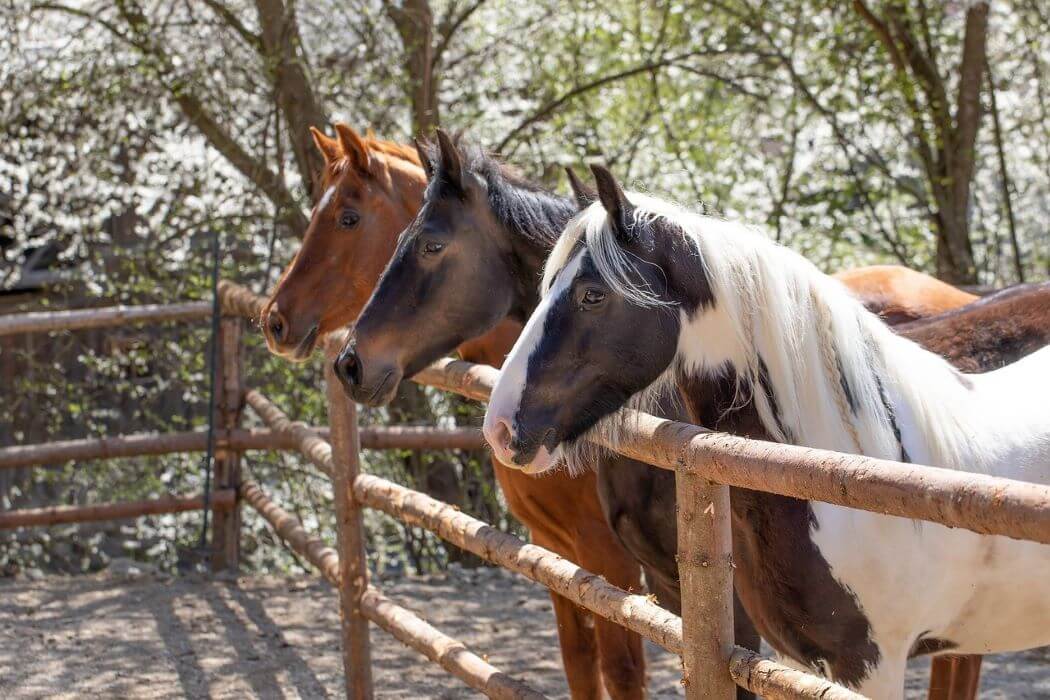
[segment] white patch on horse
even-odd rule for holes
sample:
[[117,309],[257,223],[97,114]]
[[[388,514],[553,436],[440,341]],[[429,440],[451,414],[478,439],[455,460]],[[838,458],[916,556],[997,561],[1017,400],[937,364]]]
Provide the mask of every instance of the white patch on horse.
[[332,184],[325,192],[317,205],[317,211],[323,211],[330,202],[336,190],[336,186]]
[[[512,424],[519,409],[527,377],[527,371],[531,358],[542,338],[547,315],[555,303],[571,290],[572,283],[579,274],[583,255],[581,250],[578,255],[569,263],[545,293],[504,362],[499,378],[490,396],[484,422],[483,431],[493,448],[498,449],[493,438],[499,421],[506,420]],[[539,461],[553,465],[559,460],[560,447]],[[521,469],[521,465],[507,464],[512,467]],[[524,468],[528,474],[537,471]],[[541,451],[546,451],[546,447],[541,447]]]

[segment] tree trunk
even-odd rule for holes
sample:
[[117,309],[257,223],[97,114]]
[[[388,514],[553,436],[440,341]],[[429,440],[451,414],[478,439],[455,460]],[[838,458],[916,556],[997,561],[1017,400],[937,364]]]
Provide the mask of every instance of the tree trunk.
[[[935,207],[931,218],[936,235],[937,277],[954,284],[977,284],[977,273],[970,236],[969,220],[971,192],[975,166],[976,140],[983,113],[980,97],[986,63],[986,49],[989,7],[987,2],[975,2],[967,10],[954,117],[951,113],[946,83],[937,62],[937,54],[930,42],[925,12],[916,19],[905,2],[890,2],[881,17],[862,0],[854,0],[854,6],[886,50],[899,84],[900,96],[907,107],[912,124],[913,150],[923,164],[929,190],[933,196]],[[926,37],[926,47],[918,38],[920,33]]]
[[[306,64],[294,9],[282,0],[255,0],[261,31],[262,48],[278,105],[284,118],[296,165],[311,201],[315,202],[319,195],[319,178],[325,162],[313,143],[309,127],[325,128],[328,118],[312,87]],[[297,236],[303,231],[296,231]]]
[[407,0],[400,8],[389,2],[385,8],[401,39],[403,48],[402,66],[407,83],[406,90],[411,106],[413,134],[427,136],[440,124],[438,95],[439,79],[436,69],[434,42],[435,30],[433,13],[428,0]]

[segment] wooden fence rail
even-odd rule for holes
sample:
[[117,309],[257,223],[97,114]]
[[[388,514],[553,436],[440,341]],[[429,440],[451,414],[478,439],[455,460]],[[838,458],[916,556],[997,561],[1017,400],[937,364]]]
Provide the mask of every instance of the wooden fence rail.
[[[54,506],[28,509],[19,509],[0,513],[0,529],[35,526],[47,526],[61,524],[124,519],[147,515],[175,513],[200,510],[206,506],[203,496],[164,496],[157,498],[126,502],[91,505]],[[210,493],[210,507],[214,510],[227,510],[233,507],[235,500],[234,491],[220,490]]]
[[[502,672],[472,652],[462,643],[442,633],[411,612],[397,605],[370,585],[361,598],[361,608],[366,617],[407,645],[441,666],[471,687],[484,693],[490,697],[511,700],[532,700],[546,697],[522,682]],[[318,538],[309,535],[292,515],[283,510],[267,497],[256,483],[246,480],[240,490],[242,497],[273,527],[275,531],[298,554],[314,565],[333,586],[340,588],[339,557],[336,551],[327,546]]]
[[211,302],[187,302],[164,305],[119,306],[94,309],[34,312],[0,316],[0,336],[17,334],[110,327],[140,323],[197,320],[209,317],[212,311]]
[[[433,498],[372,475],[361,474],[353,482],[353,494],[364,505],[387,513],[407,523],[424,527],[452,543],[493,563],[521,574],[547,587],[584,608],[635,631],[671,652],[680,654],[683,648],[681,619],[642,596],[626,592],[548,550],[522,541]],[[807,675],[739,648],[733,648],[730,674],[735,683],[749,689],[764,687],[771,697],[858,700],[859,696],[830,682]],[[249,390],[246,395],[248,404],[276,432],[286,432],[298,441],[300,452],[325,474],[333,474],[331,445],[300,423],[291,421],[281,410],[257,390]]]
[[[0,470],[66,462],[206,451],[207,447],[207,432],[202,430],[163,434],[146,433],[82,439],[0,448]],[[360,430],[361,446],[366,449],[479,449],[485,446],[480,430],[472,428],[439,428],[408,426],[364,428]],[[282,450],[297,449],[296,442],[285,435],[266,429],[240,429],[227,432],[217,432],[216,446],[242,451],[257,450]],[[330,434],[328,428],[311,428],[320,437],[327,439]]]
[[[605,445],[619,453],[668,470],[684,469],[714,482],[886,514],[935,522],[951,527],[960,527],[984,534],[1002,535],[1050,545],[1050,486],[958,471],[742,438],[636,412],[631,416],[632,428],[622,432],[616,444]],[[486,401],[499,372],[494,368],[446,358],[417,374],[412,380]]]

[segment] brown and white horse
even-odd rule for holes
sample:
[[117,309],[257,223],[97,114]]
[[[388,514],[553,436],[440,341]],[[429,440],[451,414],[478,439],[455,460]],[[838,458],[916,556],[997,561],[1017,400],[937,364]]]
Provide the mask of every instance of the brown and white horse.
[[[544,298],[524,328],[493,391],[484,430],[499,459],[531,473],[543,473],[561,463],[574,464],[587,436],[600,429],[612,440],[623,423],[618,409],[664,386],[676,385],[698,420],[720,382],[730,381],[719,411],[737,413],[731,431],[752,437],[1048,484],[1050,480],[1050,418],[1041,407],[1050,386],[1050,348],[1044,348],[1007,367],[982,375],[963,375],[934,354],[891,332],[842,287],[796,254],[739,225],[699,216],[644,194],[625,195],[607,169],[595,168],[600,201],[568,224],[547,263],[543,282]],[[735,488],[732,501],[737,589],[763,636],[788,657],[874,698],[903,698],[905,662],[914,653],[1009,651],[1050,644],[1050,546]]]

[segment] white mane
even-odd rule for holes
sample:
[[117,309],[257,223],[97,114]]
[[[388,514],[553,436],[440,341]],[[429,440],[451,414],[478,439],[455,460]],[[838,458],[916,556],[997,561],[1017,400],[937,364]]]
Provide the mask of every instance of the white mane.
[[[898,336],[867,310],[837,281],[820,272],[804,258],[743,225],[694,214],[672,204],[638,193],[628,193],[637,224],[662,218],[680,228],[706,274],[716,301],[713,309],[699,309],[691,317],[681,310],[682,329],[674,370],[706,375],[722,372],[729,363],[740,378],[750,381],[762,423],[775,440],[896,460],[903,458],[898,429],[906,423],[916,442],[907,446],[911,458],[918,462],[958,469],[974,452],[966,443],[971,422],[961,402],[969,381],[939,357]],[[570,221],[547,261],[542,286],[544,294],[583,242],[605,282],[628,299],[643,306],[667,305],[633,282],[638,277],[630,273],[637,263],[628,257],[607,225],[607,213],[597,202]],[[762,390],[762,362],[777,405],[772,405]],[[605,424],[604,431],[616,432],[612,425]]]

